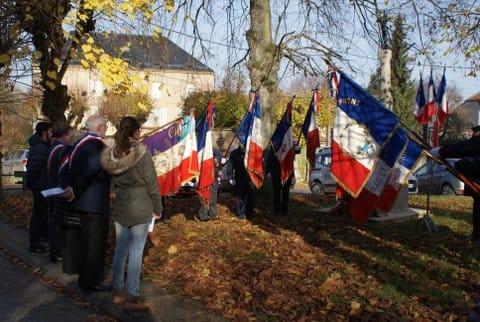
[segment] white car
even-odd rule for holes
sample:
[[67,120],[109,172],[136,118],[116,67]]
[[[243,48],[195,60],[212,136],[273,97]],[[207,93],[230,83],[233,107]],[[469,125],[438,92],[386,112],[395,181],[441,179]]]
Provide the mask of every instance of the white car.
[[[335,193],[336,189],[336,183],[331,174],[330,168],[331,162],[331,148],[323,148],[316,153],[316,158],[315,167],[311,171],[309,177],[309,185],[311,193],[315,195],[322,195],[328,193]],[[414,175],[410,175],[408,181],[408,194],[414,194],[418,193],[418,180]]]
[[3,158],[2,161],[2,167],[1,174],[7,176],[13,176],[16,171],[26,172],[26,166],[28,158],[28,149],[19,149],[8,152]]

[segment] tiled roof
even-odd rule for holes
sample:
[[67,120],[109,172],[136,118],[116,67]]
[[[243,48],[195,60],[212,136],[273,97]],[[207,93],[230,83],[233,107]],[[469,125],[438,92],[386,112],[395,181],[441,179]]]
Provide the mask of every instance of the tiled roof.
[[163,37],[156,39],[152,36],[125,34],[102,34],[98,33],[93,35],[95,42],[109,54],[116,57],[120,57],[129,62],[132,67],[143,68],[166,69],[197,71],[214,72],[210,68],[185,51],[167,38]]

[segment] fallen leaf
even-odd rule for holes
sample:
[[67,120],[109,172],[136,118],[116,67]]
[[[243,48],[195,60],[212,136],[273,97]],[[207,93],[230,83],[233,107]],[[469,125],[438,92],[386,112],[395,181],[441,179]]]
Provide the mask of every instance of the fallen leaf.
[[172,255],[178,252],[178,250],[176,246],[175,245],[171,245],[168,250],[168,254]]

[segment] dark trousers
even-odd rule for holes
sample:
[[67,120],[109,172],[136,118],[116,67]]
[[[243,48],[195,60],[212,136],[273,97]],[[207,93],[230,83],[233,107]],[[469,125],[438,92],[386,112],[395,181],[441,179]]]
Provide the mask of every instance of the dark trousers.
[[472,234],[472,238],[479,239],[480,239],[480,197],[474,195],[473,199],[472,220],[473,229]]
[[32,214],[30,219],[29,234],[30,250],[34,250],[41,247],[41,237],[47,238],[48,234],[48,208],[46,199],[41,195],[40,190],[32,190],[33,199],[33,203]]
[[281,179],[278,177],[272,177],[273,197],[273,209],[274,213],[278,214],[287,215],[288,213],[289,195],[291,184],[291,179],[287,180],[283,186],[281,183]]
[[79,274],[80,270],[80,255],[81,243],[80,245],[81,237],[81,232],[80,227],[76,228],[72,227],[63,227],[62,230],[63,256],[63,273],[70,274]]
[[253,212],[253,185],[254,184],[250,183],[249,184],[243,187],[239,187],[236,192],[237,194],[237,216],[240,218],[249,218],[252,216]]
[[107,247],[108,231],[108,214],[86,213],[80,213],[80,245],[79,268],[79,274],[78,283],[81,288],[89,288],[102,283],[105,277],[105,260]]
[[57,211],[54,206],[49,206],[48,211],[48,234],[49,250],[49,254],[51,259],[55,259],[57,257],[62,257],[62,239],[61,228],[58,220]]
[[208,208],[207,210],[207,207],[203,198],[199,196],[200,202],[199,218],[203,220],[210,218],[215,219],[217,218],[217,203],[218,185],[214,184],[210,189]]

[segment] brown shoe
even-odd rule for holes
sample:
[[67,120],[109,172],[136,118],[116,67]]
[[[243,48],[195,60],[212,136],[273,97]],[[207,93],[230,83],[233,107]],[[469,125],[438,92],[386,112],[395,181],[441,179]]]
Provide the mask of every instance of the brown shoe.
[[125,303],[125,295],[123,291],[118,289],[114,289],[113,293],[113,297],[112,302],[114,305],[121,305]]
[[139,311],[150,310],[152,306],[151,304],[147,303],[139,296],[128,296],[125,298],[124,309],[126,311]]

